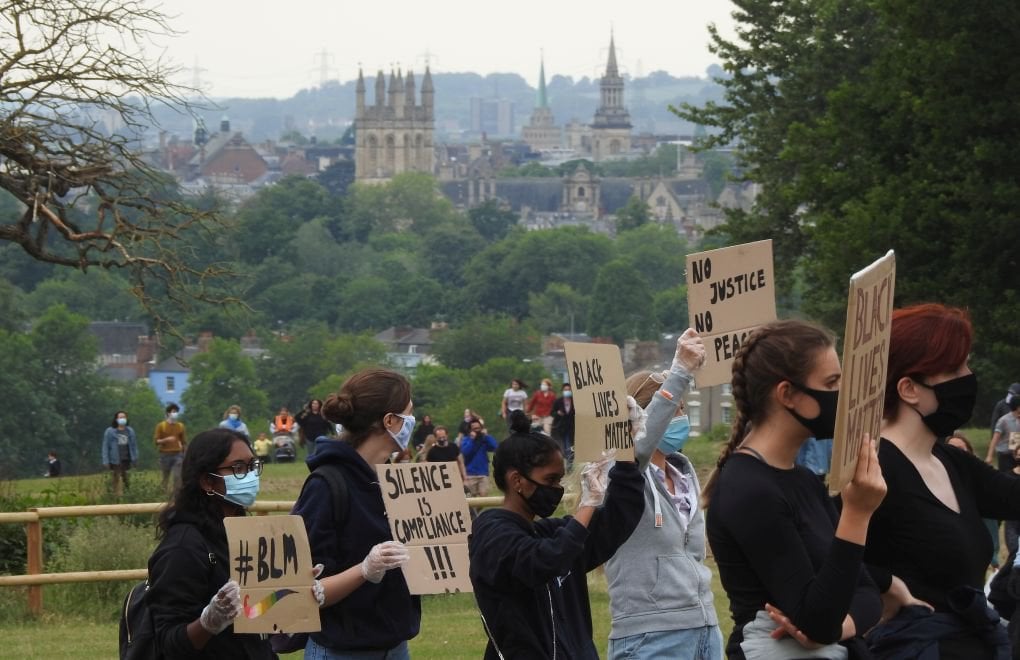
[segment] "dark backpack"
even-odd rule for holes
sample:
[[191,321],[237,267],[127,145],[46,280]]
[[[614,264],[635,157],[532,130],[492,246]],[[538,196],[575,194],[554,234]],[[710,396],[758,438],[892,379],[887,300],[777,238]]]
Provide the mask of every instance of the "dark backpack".
[[[149,588],[149,581],[147,579],[134,585],[125,598],[122,608],[119,626],[119,651],[121,660],[151,660],[161,658],[156,648],[155,629],[151,613],[145,600],[145,596]],[[211,551],[208,555],[210,567],[216,563],[215,555]]]
[[158,657],[155,645],[155,632],[151,614],[144,600],[149,584],[147,579],[136,584],[128,593],[123,604],[120,622],[119,643],[120,656],[121,660],[146,660]]
[[[308,483],[314,478],[320,478],[326,481],[332,498],[333,506],[333,520],[334,528],[338,531],[343,528],[350,505],[347,483],[341,468],[337,464],[325,463],[315,468],[306,479],[298,499],[300,500]],[[291,635],[280,633],[276,633],[270,636],[271,647],[275,653],[289,653],[304,649],[308,639],[308,633],[298,633]]]

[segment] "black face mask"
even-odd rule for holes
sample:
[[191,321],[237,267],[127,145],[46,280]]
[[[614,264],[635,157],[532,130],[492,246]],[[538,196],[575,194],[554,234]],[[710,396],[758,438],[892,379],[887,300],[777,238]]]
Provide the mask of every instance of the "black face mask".
[[928,415],[921,415],[922,421],[938,438],[947,437],[960,428],[971,418],[976,400],[976,394],[978,386],[976,375],[972,373],[967,375],[952,379],[932,386],[919,381],[914,382],[934,392],[938,405],[936,411]]
[[553,514],[561,501],[564,494],[564,488],[561,486],[552,486],[536,482],[522,474],[523,478],[535,485],[536,488],[530,496],[524,497],[525,502],[534,515],[543,518],[547,518]]
[[791,382],[793,386],[816,401],[820,410],[819,415],[811,419],[805,418],[792,409],[787,409],[793,417],[811,432],[812,436],[818,439],[831,439],[834,435],[839,390],[817,390]]

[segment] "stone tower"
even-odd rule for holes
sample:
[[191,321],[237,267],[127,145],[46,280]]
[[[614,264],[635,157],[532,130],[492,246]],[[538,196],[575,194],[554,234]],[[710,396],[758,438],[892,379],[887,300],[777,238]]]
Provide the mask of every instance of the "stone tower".
[[605,73],[600,82],[600,104],[595,114],[592,126],[592,155],[595,162],[621,156],[631,150],[631,125],[629,113],[624,104],[624,81],[618,70],[614,39],[611,33],[608,59]]
[[543,57],[540,66],[540,76],[539,80],[537,104],[532,114],[528,125],[522,128],[522,140],[534,150],[541,151],[559,148],[562,143],[562,136],[560,127],[556,126],[552,112],[548,105]]
[[409,71],[405,79],[400,71],[390,73],[388,86],[382,70],[376,75],[374,105],[366,104],[366,88],[363,75],[360,69],[356,89],[356,111],[354,123],[355,143],[355,175],[358,182],[384,182],[396,175],[408,171],[433,172],[434,92],[430,71],[426,66],[421,88],[421,104],[416,103],[416,87],[413,72]]

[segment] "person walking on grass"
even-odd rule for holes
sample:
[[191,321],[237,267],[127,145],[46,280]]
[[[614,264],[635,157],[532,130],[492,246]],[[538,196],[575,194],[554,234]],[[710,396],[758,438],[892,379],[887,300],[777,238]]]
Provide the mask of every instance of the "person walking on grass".
[[166,491],[169,481],[174,490],[180,483],[181,467],[187,444],[185,425],[179,421],[180,407],[175,403],[169,403],[165,410],[166,418],[156,425],[153,436],[159,453],[159,463],[162,474],[162,488]]
[[112,488],[115,496],[120,497],[125,489],[129,488],[128,471],[137,464],[138,456],[138,451],[135,431],[128,424],[128,419],[126,411],[118,411],[115,415],[110,426],[105,430],[102,443],[102,463],[110,469],[112,477]]

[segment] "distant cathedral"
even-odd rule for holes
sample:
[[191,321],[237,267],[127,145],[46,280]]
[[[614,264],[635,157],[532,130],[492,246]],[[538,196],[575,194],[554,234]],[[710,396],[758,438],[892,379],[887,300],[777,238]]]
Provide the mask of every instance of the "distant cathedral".
[[539,151],[545,151],[561,147],[562,139],[561,129],[555,124],[555,120],[548,103],[543,59],[540,68],[540,73],[537,105],[532,114],[528,125],[522,128],[522,140],[534,150]]
[[380,70],[375,80],[375,104],[370,106],[366,104],[366,93],[364,77],[359,69],[356,91],[356,112],[354,124],[355,142],[355,176],[358,181],[385,181],[400,173],[411,171],[431,173],[433,169],[434,90],[430,72],[426,66],[421,88],[421,104],[417,106],[414,74],[409,70],[405,79],[400,72],[391,72],[387,89],[384,73]]
[[619,74],[616,57],[614,39],[611,35],[608,59],[605,73],[600,82],[600,103],[591,126],[591,152],[595,162],[613,158],[631,151],[631,125],[629,113],[624,104],[624,79]]

